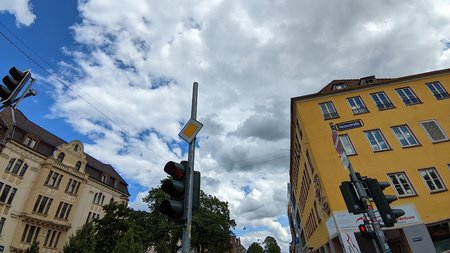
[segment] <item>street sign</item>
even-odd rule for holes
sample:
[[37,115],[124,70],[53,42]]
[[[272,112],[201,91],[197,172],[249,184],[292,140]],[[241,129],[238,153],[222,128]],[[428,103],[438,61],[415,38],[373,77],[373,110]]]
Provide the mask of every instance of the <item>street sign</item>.
[[203,124],[194,119],[191,118],[186,124],[183,128],[179,134],[180,137],[187,142],[190,143],[195,139],[195,137],[200,130],[203,126]]
[[332,130],[332,138],[335,149],[339,155],[342,163],[346,171],[348,169],[350,165],[350,161],[349,161],[344,149],[343,145],[336,130]]

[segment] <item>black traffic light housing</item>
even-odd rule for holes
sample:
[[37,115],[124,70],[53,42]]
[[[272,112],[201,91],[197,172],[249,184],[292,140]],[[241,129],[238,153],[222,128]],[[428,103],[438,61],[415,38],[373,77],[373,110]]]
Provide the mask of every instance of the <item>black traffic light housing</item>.
[[354,187],[352,183],[348,181],[343,181],[340,186],[340,189],[349,213],[358,214],[360,214],[366,212],[363,202],[360,199],[356,192]]
[[8,104],[12,103],[27,82],[31,76],[30,70],[22,71],[15,67],[12,67],[9,71],[9,75],[4,76],[2,80],[4,85],[0,85],[0,99],[1,97],[0,103],[4,104]]
[[164,171],[172,177],[164,180],[161,187],[162,190],[170,195],[170,199],[166,199],[162,201],[159,207],[159,211],[167,215],[172,219],[176,221],[179,221],[183,219],[184,205],[185,194],[186,176],[189,166],[187,161],[183,161],[180,163],[170,161],[164,166]]
[[371,225],[364,223],[366,224],[359,224],[358,227],[359,231],[361,234],[363,238],[368,239],[372,239],[376,237],[375,232],[371,231],[369,231],[369,226]]
[[384,195],[383,190],[391,185],[387,182],[378,182],[378,179],[367,178],[365,181],[369,190],[371,194],[372,198],[376,205],[385,227],[392,227],[397,222],[397,218],[402,216],[406,213],[401,209],[392,209],[389,204],[393,202],[398,198],[393,195]]

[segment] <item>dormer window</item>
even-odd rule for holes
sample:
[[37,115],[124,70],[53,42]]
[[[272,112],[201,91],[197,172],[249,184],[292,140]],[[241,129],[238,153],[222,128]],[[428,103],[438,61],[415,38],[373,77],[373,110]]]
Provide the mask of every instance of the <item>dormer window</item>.
[[60,153],[59,154],[56,160],[59,162],[62,162],[65,156],[66,155],[62,152]]
[[79,161],[78,160],[75,166],[75,170],[78,171],[80,170],[81,166],[81,162]]
[[36,146],[37,142],[36,140],[28,136],[26,136],[23,142],[23,144],[31,148],[34,148]]
[[335,84],[334,86],[334,90],[339,90],[347,88],[347,85],[344,83],[338,83],[340,84]]
[[101,177],[101,181],[104,183],[108,183],[108,179],[106,175],[102,174]]

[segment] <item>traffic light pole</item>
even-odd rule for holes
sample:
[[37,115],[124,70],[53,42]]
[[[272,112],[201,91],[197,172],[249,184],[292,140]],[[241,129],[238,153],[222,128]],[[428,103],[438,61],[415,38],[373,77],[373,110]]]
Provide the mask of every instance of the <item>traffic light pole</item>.
[[[195,147],[195,137],[194,140],[189,143],[188,160],[188,165],[189,163],[187,174],[188,179],[187,188],[187,195],[184,212],[185,222],[183,229],[182,242],[182,253],[189,253],[190,251],[191,232],[192,224],[192,211],[193,195],[194,169]],[[198,83],[194,81],[193,86],[192,102],[191,113],[191,118],[196,120],[197,114],[197,107],[198,87]]]
[[[379,244],[383,253],[391,253],[390,249],[388,245],[380,224],[376,216],[372,205],[362,183],[362,182],[356,174],[350,162],[348,159],[344,165],[349,170],[352,183],[354,184],[358,195],[360,199],[363,204],[368,216],[371,223]],[[346,157],[345,152],[337,134],[336,126],[331,123],[330,122],[330,126],[332,130],[333,141],[335,145],[336,149],[341,157]],[[339,149],[343,149],[338,151],[337,146],[340,145]],[[375,247],[377,251],[377,253],[379,248]],[[365,214],[363,218],[366,218]]]

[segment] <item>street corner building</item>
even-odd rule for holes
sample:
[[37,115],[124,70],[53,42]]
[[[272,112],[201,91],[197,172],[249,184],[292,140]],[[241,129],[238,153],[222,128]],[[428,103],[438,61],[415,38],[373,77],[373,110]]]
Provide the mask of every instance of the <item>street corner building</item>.
[[66,240],[87,222],[95,218],[101,218],[104,214],[101,206],[112,202],[128,203],[129,194],[127,184],[111,165],[102,163],[84,152],[83,144],[76,140],[69,142],[63,140],[28,120],[21,111],[7,107],[0,112],[0,252],[24,252],[35,241],[39,242],[40,252],[61,252]]
[[385,193],[397,196],[398,200],[390,204],[394,208],[404,209],[405,215],[399,217],[393,227],[383,227],[391,252],[443,252],[450,249],[450,194],[448,190],[450,182],[450,69],[434,71],[395,78],[378,78],[371,76],[355,79],[332,81],[317,93],[291,98],[290,172],[288,213],[292,237],[291,252],[347,253],[362,252],[376,252],[373,242],[364,238],[358,229],[358,225],[363,223],[363,215],[349,213],[340,189],[340,184],[344,181],[349,181],[349,173],[344,166],[347,161],[341,160],[335,148],[330,123],[334,124],[345,153],[354,170],[364,176],[390,183],[390,187],[386,188]]

